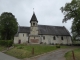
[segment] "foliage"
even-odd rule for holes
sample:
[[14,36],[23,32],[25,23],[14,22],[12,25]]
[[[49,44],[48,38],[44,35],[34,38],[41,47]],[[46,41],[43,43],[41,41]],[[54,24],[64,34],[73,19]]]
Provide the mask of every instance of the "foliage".
[[13,42],[13,40],[0,40],[0,45],[3,46],[9,47],[12,46]]
[[2,46],[0,44],[0,51],[2,51],[6,49],[8,47]]
[[71,20],[72,19],[73,20],[71,29],[72,29],[73,36],[75,32],[77,35],[80,35],[80,0],[73,0],[69,3],[66,3],[64,7],[61,7],[61,10],[64,15],[64,18],[62,22],[66,22],[67,20]]
[[60,48],[60,44],[56,44],[56,48]]
[[8,12],[3,12],[0,17],[0,32],[1,36],[0,34],[2,40],[9,40],[13,39],[14,35],[17,33],[18,25],[17,21],[15,17],[12,13]]
[[[74,50],[74,55],[76,60],[80,60],[80,48]],[[70,51],[65,54],[66,60],[73,60],[72,53],[72,51]]]

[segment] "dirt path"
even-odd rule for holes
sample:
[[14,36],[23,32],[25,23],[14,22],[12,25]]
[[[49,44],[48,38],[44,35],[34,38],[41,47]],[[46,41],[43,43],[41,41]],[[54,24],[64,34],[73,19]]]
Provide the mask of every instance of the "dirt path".
[[74,49],[75,48],[68,48],[66,49],[60,49],[53,52],[52,52],[42,55],[34,57],[27,59],[23,59],[26,60],[65,60],[65,56],[64,58],[65,53]]

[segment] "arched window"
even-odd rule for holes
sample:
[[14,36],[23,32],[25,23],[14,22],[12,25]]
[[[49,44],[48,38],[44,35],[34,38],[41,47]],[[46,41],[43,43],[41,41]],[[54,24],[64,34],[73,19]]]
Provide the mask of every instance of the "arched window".
[[24,33],[23,36],[24,38]]
[[35,26],[35,23],[33,23],[33,26]]
[[45,36],[43,36],[44,41],[45,40]]
[[53,40],[56,40],[56,37],[54,35]]
[[63,40],[63,36],[61,36],[61,40]]

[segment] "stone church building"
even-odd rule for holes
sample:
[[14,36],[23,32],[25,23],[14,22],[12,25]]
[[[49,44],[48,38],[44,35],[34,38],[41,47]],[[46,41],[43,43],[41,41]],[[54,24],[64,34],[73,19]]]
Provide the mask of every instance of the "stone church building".
[[56,26],[42,25],[38,25],[38,21],[34,12],[30,21],[30,27],[26,27],[20,26],[18,28],[18,32],[17,33],[14,37],[14,44],[21,44],[25,43],[36,44],[72,44],[71,37],[69,31],[63,26]]

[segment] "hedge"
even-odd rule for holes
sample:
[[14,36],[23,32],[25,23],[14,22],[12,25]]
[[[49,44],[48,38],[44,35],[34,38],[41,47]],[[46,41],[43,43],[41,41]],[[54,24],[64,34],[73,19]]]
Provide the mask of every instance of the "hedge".
[[9,47],[12,46],[13,42],[13,40],[0,40],[0,45],[3,46]]

